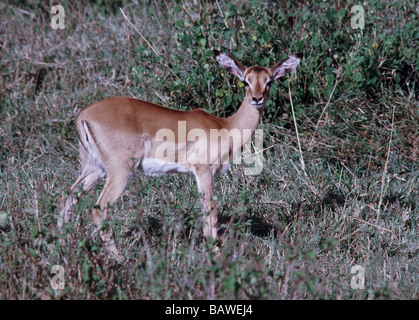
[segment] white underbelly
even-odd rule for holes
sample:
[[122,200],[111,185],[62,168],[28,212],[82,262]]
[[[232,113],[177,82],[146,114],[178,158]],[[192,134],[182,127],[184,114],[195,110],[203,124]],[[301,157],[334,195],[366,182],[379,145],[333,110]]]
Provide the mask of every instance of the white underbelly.
[[143,158],[140,162],[138,167],[140,171],[146,175],[151,176],[159,176],[163,175],[167,173],[180,173],[184,174],[192,172],[186,167],[175,163],[172,163],[157,159],[153,158]]

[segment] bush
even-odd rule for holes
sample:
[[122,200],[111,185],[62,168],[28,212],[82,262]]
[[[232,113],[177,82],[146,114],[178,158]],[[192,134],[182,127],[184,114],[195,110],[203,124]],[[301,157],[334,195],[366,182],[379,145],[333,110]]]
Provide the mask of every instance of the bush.
[[[162,53],[157,57],[150,53],[149,48],[143,47],[138,51],[141,61],[148,65],[166,65],[170,70],[161,90],[169,97],[172,105],[186,109],[202,108],[221,116],[229,115],[238,108],[243,98],[243,84],[234,80],[222,80],[226,75],[213,60],[212,48],[229,51],[236,58],[243,61],[245,65],[260,65],[269,67],[290,53],[303,52],[304,56],[293,91],[297,116],[304,112],[318,113],[317,103],[328,100],[338,79],[340,83],[334,94],[334,100],[364,96],[372,98],[382,95],[385,90],[400,90],[406,94],[412,94],[417,88],[418,53],[416,47],[419,35],[417,31],[418,25],[413,6],[400,2],[388,8],[385,2],[371,2],[365,8],[365,30],[352,30],[350,9],[354,4],[348,3],[345,7],[318,1],[313,4],[301,3],[296,7],[286,3],[266,1],[245,1],[232,4],[205,3],[195,6],[189,3],[177,2],[165,16],[172,29],[175,48]],[[265,115],[268,120],[278,124],[289,100],[287,82],[282,80],[280,84],[272,87]],[[138,73],[142,73],[144,67],[139,67]]]

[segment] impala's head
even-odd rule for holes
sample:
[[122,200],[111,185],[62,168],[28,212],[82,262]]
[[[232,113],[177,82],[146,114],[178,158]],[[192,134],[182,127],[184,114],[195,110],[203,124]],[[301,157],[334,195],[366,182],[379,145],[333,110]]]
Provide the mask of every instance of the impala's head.
[[263,108],[265,105],[272,82],[292,71],[296,69],[300,62],[302,57],[302,52],[291,56],[279,62],[269,69],[261,66],[244,67],[242,63],[232,58],[228,55],[217,50],[213,50],[216,58],[222,67],[232,74],[237,76],[242,81],[243,81],[246,87],[246,98],[251,105],[258,109]]

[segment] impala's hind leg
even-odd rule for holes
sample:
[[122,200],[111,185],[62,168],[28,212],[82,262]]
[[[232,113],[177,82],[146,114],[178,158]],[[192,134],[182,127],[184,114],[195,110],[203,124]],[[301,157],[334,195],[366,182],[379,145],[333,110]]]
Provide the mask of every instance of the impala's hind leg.
[[58,227],[61,232],[63,228],[63,225],[71,220],[73,213],[73,206],[78,203],[82,194],[90,190],[97,182],[101,178],[105,175],[105,173],[102,167],[99,163],[90,161],[82,148],[80,152],[82,163],[82,172],[80,176],[71,187],[69,191],[65,200],[61,199],[59,204],[60,208],[60,216],[58,222]]
[[121,260],[121,256],[119,254],[114,242],[112,238],[112,228],[110,222],[107,226],[107,230],[102,230],[102,222],[107,219],[107,213],[108,209],[121,195],[132,173],[131,170],[123,168],[118,168],[118,170],[112,171],[108,174],[107,180],[104,188],[96,204],[101,208],[96,208],[92,209],[92,218],[97,226],[96,232],[99,231],[101,236],[109,251],[113,253],[118,260]]

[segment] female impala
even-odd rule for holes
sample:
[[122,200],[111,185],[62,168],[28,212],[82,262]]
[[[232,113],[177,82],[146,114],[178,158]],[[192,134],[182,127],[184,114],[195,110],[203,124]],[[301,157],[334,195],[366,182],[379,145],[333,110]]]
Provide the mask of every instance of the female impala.
[[[98,206],[92,209],[92,218],[100,231],[102,220],[106,218],[108,207],[115,202],[122,193],[135,167],[139,167],[140,171],[147,175],[157,176],[167,173],[194,173],[199,190],[202,195],[201,204],[202,213],[205,217],[204,236],[217,238],[217,211],[216,204],[213,200],[213,184],[214,174],[225,172],[228,168],[228,162],[241,147],[250,139],[258,124],[267,99],[271,82],[294,70],[299,65],[302,55],[298,54],[289,57],[276,64],[270,69],[258,66],[246,68],[240,62],[214,49],[215,56],[222,67],[245,83],[246,87],[246,95],[237,113],[229,118],[220,118],[207,113],[201,109],[189,111],[180,111],[171,109],[148,102],[125,97],[115,97],[98,102],[81,110],[76,120],[76,131],[78,136],[82,166],[82,173],[72,186],[66,199],[61,204],[59,227],[70,220],[72,213],[72,206],[77,203],[82,193],[92,188],[101,177],[107,176],[106,184],[97,202]],[[102,239],[109,244],[112,252],[118,254],[111,238],[112,231],[109,227],[106,232],[101,230]],[[82,186],[74,200],[73,193],[79,185]],[[231,144],[231,138],[236,142]],[[214,139],[214,132],[218,132]]]

